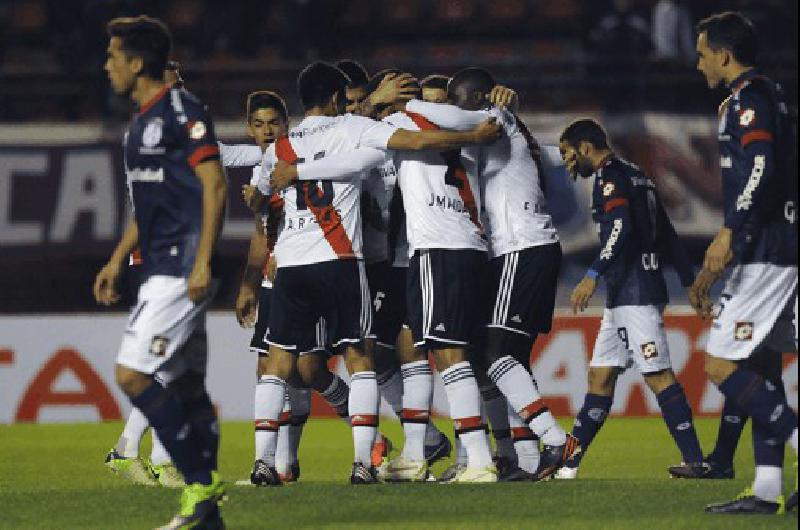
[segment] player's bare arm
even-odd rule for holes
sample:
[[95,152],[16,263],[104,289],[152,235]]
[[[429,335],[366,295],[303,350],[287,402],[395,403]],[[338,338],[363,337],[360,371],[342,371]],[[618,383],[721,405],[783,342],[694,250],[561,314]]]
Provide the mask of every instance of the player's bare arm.
[[733,258],[733,253],[731,248],[732,236],[732,231],[728,228],[722,227],[719,231],[706,251],[704,262],[704,268],[710,272],[716,274],[721,274],[727,265]]
[[211,280],[210,260],[218,237],[221,230],[227,192],[227,186],[222,167],[218,160],[208,160],[198,165],[195,169],[195,173],[200,181],[203,189],[202,196],[202,222],[199,242],[194,265],[188,281],[189,295],[190,299],[196,302],[202,300],[207,294]]
[[235,312],[238,323],[243,327],[249,328],[255,325],[257,314],[257,293],[263,277],[263,270],[267,257],[269,245],[260,214],[256,215],[254,232],[251,236],[247,262],[235,305]]
[[572,305],[573,314],[584,311],[587,307],[589,302],[595,291],[597,286],[597,280],[589,276],[585,276],[573,291],[570,297],[570,301]]
[[469,145],[485,145],[490,144],[499,138],[502,131],[501,127],[494,118],[488,118],[469,131],[460,132],[437,130],[413,131],[399,129],[389,138],[388,148],[398,150],[437,150],[444,151],[458,148]]
[[381,107],[393,104],[399,101],[407,101],[412,99],[416,96],[418,89],[418,82],[412,75],[407,73],[399,74],[392,73],[385,76],[377,89],[370,94],[361,104],[359,114],[370,117],[376,117]]
[[135,220],[131,219],[122,237],[109,260],[106,264],[100,271],[97,276],[93,286],[93,293],[96,301],[101,304],[106,305],[110,305],[119,301],[120,296],[116,288],[123,264],[130,254],[138,244],[138,227]]

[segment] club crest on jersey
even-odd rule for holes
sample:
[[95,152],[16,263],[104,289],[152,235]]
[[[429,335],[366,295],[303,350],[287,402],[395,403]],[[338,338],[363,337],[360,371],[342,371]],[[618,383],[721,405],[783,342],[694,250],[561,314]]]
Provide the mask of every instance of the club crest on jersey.
[[143,131],[142,136],[142,145],[147,148],[152,148],[159,144],[162,138],[163,126],[163,121],[159,118],[154,118],[148,122]]
[[657,357],[658,353],[657,348],[655,342],[652,341],[641,345],[642,354],[645,360],[651,360]]
[[159,357],[163,357],[166,353],[168,346],[170,340],[166,337],[157,335],[153,337],[149,350],[149,353],[154,356]]
[[740,321],[735,323],[734,337],[736,341],[749,341],[753,339],[754,326],[753,322],[745,321]]
[[742,127],[746,127],[750,126],[753,122],[755,118],[756,114],[754,109],[749,108],[745,109],[739,113],[739,123]]
[[614,192],[615,188],[614,184],[611,182],[606,182],[606,183],[602,185],[602,193],[605,197],[609,196]]
[[205,136],[207,131],[205,124],[201,121],[196,121],[188,123],[189,137],[193,140],[197,140],[201,139]]

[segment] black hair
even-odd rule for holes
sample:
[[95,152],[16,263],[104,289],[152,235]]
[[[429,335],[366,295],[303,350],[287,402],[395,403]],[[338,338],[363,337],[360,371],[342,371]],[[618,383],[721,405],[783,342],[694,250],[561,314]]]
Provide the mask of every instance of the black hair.
[[434,74],[428,76],[421,80],[420,84],[421,88],[429,88],[434,89],[447,90],[447,86],[450,78],[444,75],[438,74]]
[[600,124],[591,119],[585,118],[576,120],[570,123],[562,133],[559,140],[567,142],[570,145],[577,148],[582,141],[586,141],[598,149],[608,149],[609,147],[606,133]]
[[161,20],[144,15],[134,17],[123,17],[112,19],[107,25],[107,30],[110,37],[120,37],[122,50],[129,56],[140,57],[143,63],[141,75],[154,79],[162,80],[172,45],[172,37],[167,27]]
[[468,93],[480,92],[484,94],[488,94],[496,84],[494,79],[488,71],[482,68],[474,67],[469,67],[456,72],[450,80],[447,86],[448,97],[455,100],[455,93],[457,89],[462,88]]
[[369,78],[367,71],[361,64],[353,60],[345,59],[335,63],[335,66],[341,70],[350,79],[349,88],[355,88],[367,85]]
[[386,76],[390,74],[398,74],[402,73],[400,69],[394,68],[388,68],[379,71],[372,76],[366,86],[366,90],[367,94],[374,92]]
[[259,109],[272,109],[278,112],[284,120],[288,122],[288,114],[286,104],[282,97],[275,92],[263,90],[250,93],[247,97],[246,102],[246,113],[248,122],[250,121],[254,112]]
[[344,98],[344,90],[349,84],[349,79],[340,69],[329,63],[318,61],[310,64],[301,71],[297,80],[297,89],[301,102],[305,109],[326,105],[335,93],[340,92]]
[[696,29],[698,34],[706,32],[709,47],[716,51],[722,48],[730,51],[737,62],[744,66],[755,66],[758,50],[758,41],[757,34],[754,24],[747,18],[739,12],[728,11],[709,16],[698,23]]

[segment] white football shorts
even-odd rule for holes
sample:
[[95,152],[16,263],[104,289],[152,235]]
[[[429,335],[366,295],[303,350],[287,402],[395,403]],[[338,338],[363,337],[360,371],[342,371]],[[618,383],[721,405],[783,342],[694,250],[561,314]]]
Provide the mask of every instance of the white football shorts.
[[214,281],[208,296],[199,304],[189,300],[187,279],[183,278],[156,275],[148,278],[140,287],[137,303],[131,312],[124,334],[117,360],[118,364],[145,374],[154,374],[159,381],[167,385],[189,370],[205,374],[207,356],[207,341],[205,325],[206,308],[219,282]]
[[671,364],[662,315],[663,309],[657,306],[622,306],[604,309],[601,325],[595,343],[590,367],[616,367],[625,369],[634,362],[641,373],[646,374],[671,368]]
[[717,306],[706,349],[711,356],[732,360],[740,360],[750,357],[758,348],[764,347],[784,353],[797,352],[797,300],[798,268],[768,264],[743,264],[731,268]]

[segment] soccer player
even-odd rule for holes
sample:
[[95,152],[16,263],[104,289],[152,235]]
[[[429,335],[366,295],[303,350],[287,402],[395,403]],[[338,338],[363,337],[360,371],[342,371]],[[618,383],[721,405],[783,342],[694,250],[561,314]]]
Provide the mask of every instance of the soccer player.
[[345,73],[349,80],[345,93],[347,101],[345,109],[347,113],[355,113],[367,95],[367,85],[369,81],[369,76],[365,68],[359,63],[353,60],[347,59],[336,62],[335,66]]
[[[359,201],[361,182],[360,172],[354,179],[339,182],[312,178],[318,182],[301,182],[280,191],[284,202],[284,221],[275,249],[277,272],[267,341],[271,346],[266,368],[271,380],[271,409],[266,417],[276,427],[283,401],[285,381],[296,365],[295,355],[313,341],[316,320],[321,316],[336,324],[331,342],[338,351],[343,351],[348,369],[352,375],[349,403],[355,450],[351,484],[377,483],[376,470],[371,464],[370,450],[377,431],[378,394],[373,361],[361,345],[368,334],[372,315],[362,260]],[[265,196],[270,193],[268,176],[278,160],[288,165],[305,160],[317,160],[362,146],[384,151],[388,149],[443,149],[493,140],[498,130],[490,121],[467,133],[419,132],[400,130],[370,119],[349,114],[343,116],[347,78],[340,70],[326,63],[318,62],[305,67],[298,79],[298,91],[307,115],[302,122],[266,151],[264,159],[265,172],[250,207],[258,210]],[[271,436],[266,462],[274,468],[275,435]]]
[[[522,469],[507,466],[500,480],[541,480],[549,477],[579,450],[575,440],[561,429],[544,403],[529,370],[531,348],[538,334],[550,332],[561,253],[557,233],[548,212],[544,191],[544,178],[538,144],[520,119],[505,107],[514,102],[510,97],[497,107],[491,103],[502,97],[504,89],[498,86],[489,72],[480,68],[468,68],[455,73],[447,85],[447,98],[455,105],[444,105],[412,100],[404,107],[412,116],[417,114],[446,129],[464,130],[492,115],[502,125],[504,134],[500,140],[475,152],[473,148],[464,149],[462,157],[467,162],[462,170],[480,177],[485,215],[483,224],[490,239],[488,281],[483,302],[486,312],[486,335],[482,342],[482,351],[474,356],[481,372],[488,372],[489,380],[481,386],[499,448],[503,442],[502,434],[515,432],[518,452],[512,447],[506,458],[517,460]],[[544,450],[540,461],[536,438],[542,438]],[[491,408],[500,409],[493,414]]]
[[119,300],[116,286],[122,263],[137,244],[141,248],[143,281],[136,306],[131,313],[117,360],[116,378],[123,391],[148,420],[186,481],[179,513],[163,528],[174,529],[204,524],[215,528],[223,526],[218,507],[225,490],[216,469],[219,431],[216,415],[204,386],[207,346],[205,331],[205,309],[214,291],[211,268],[212,253],[222,224],[226,192],[226,185],[211,120],[201,103],[189,93],[164,83],[163,73],[171,47],[171,36],[163,22],[146,16],[113,19],[108,25],[109,41],[105,68],[115,93],[127,95],[138,104],[139,111],[130,124],[124,143],[124,158],[134,216],[107,264],[98,273],[93,290],[97,302],[108,305]]
[[[719,108],[719,142],[723,192],[724,224],[706,251],[703,267],[692,286],[691,301],[701,314],[708,317],[712,315],[708,292],[711,285],[724,274],[725,282],[706,347],[706,372],[726,398],[735,402],[752,421],[756,469],[753,485],[733,501],[706,506],[706,511],[714,513],[779,513],[783,511],[782,474],[784,443],[788,442],[797,454],[798,440],[797,417],[788,404],[783,381],[764,378],[743,362],[763,350],[778,352],[796,351],[796,329],[793,325],[797,304],[797,234],[796,219],[797,173],[796,140],[781,89],[771,80],[759,74],[756,68],[757,35],[753,24],[739,13],[725,12],[705,19],[697,25],[698,67],[712,90],[723,84],[732,92]],[[796,508],[796,490],[785,507]]]
[[600,253],[570,297],[574,313],[585,310],[597,286],[598,278],[602,276],[606,283],[607,299],[599,332],[596,338],[588,375],[588,393],[574,423],[573,433],[580,441],[585,452],[569,461],[558,473],[557,478],[571,479],[576,477],[581,459],[606,419],[612,404],[617,378],[632,360],[657,398],[665,423],[683,457],[682,476],[688,478],[703,478],[707,470],[693,423],[691,410],[682,387],[673,374],[662,316],[663,310],[669,299],[661,266],[665,258],[674,265],[684,286],[691,285],[693,271],[672,225],[664,210],[654,184],[639,168],[617,157],[609,146],[605,132],[598,123],[590,119],[580,119],[570,124],[560,136],[560,149],[568,170],[574,178],[594,178],[592,197],[592,216],[598,227],[601,245]]
[[427,102],[436,103],[448,103],[447,92],[447,88],[449,77],[438,74],[434,74],[424,78],[419,82],[422,90],[422,100]]
[[[478,185],[460,168],[459,151],[455,147],[442,153],[395,153],[394,157],[406,213],[411,259],[408,275],[408,303],[406,319],[413,334],[414,347],[400,348],[404,384],[402,420],[406,439],[402,455],[391,463],[387,472],[391,480],[417,481],[428,479],[428,468],[424,456],[424,435],[430,412],[432,377],[425,350],[432,350],[443,377],[456,431],[468,454],[468,465],[453,478],[452,482],[495,482],[497,478],[481,414],[478,386],[465,352],[479,319],[476,310],[480,270],[485,262],[486,241],[477,218],[478,204],[472,191]],[[363,148],[353,152],[303,164],[286,174],[293,178],[319,174],[356,173],[381,161],[381,152],[376,160],[370,160],[369,149]],[[404,99],[383,105],[391,114],[383,120],[398,127],[398,132],[425,130],[442,134],[420,116],[402,112],[405,103]],[[381,82],[376,92],[399,77],[389,73]],[[419,86],[413,91],[419,97]],[[482,123],[492,123],[490,118]]]

